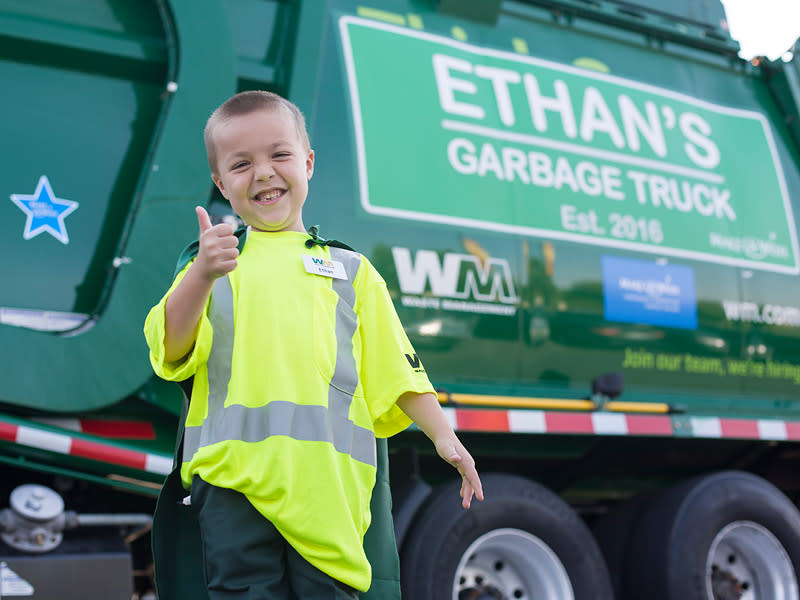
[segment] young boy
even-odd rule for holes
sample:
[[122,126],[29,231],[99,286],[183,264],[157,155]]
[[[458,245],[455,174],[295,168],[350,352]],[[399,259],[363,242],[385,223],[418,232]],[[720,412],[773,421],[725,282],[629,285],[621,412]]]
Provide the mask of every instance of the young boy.
[[196,258],[178,274],[169,290],[148,316],[144,327],[154,369],[161,378],[178,381],[194,377],[185,434],[181,478],[198,513],[210,600],[241,598],[354,598],[370,586],[371,573],[362,542],[370,521],[369,503],[376,472],[375,438],[392,436],[414,421],[433,442],[439,455],[461,473],[463,506],[469,508],[472,497],[484,498],[472,457],[456,437],[418,360],[401,326],[381,277],[363,255],[326,244],[306,232],[301,216],[315,162],[302,115],[294,104],[270,92],[250,91],[234,95],[211,115],[204,134],[213,182],[249,228],[242,252],[229,224],[212,225],[206,211],[198,206],[199,246]]

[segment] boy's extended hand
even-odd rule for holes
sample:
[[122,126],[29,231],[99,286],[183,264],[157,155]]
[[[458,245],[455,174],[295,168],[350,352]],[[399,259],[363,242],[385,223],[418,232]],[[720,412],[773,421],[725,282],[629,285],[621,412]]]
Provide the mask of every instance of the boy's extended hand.
[[239,254],[238,247],[239,240],[234,234],[234,228],[225,222],[213,226],[207,211],[202,207],[198,205],[195,209],[197,215],[199,231],[199,249],[195,263],[201,274],[209,280],[214,280],[234,270],[237,265],[237,258]]
[[457,469],[462,478],[462,483],[460,494],[462,505],[466,510],[470,508],[473,495],[480,501],[484,499],[481,481],[477,472],[473,458],[454,434],[452,438],[448,438],[435,444],[437,452],[441,458]]
[[433,442],[439,456],[444,460],[457,469],[462,478],[462,484],[460,492],[463,507],[469,509],[473,496],[482,502],[484,498],[481,481],[477,472],[473,458],[457,437],[434,394],[408,392],[398,397],[397,404]]

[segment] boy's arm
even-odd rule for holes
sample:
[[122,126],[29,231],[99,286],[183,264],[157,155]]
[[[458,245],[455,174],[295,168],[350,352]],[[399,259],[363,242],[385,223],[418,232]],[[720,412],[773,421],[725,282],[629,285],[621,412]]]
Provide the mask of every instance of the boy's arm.
[[479,500],[484,500],[481,482],[477,472],[473,458],[457,437],[450,424],[436,397],[431,393],[422,394],[411,392],[407,392],[398,399],[397,404],[418,426],[433,442],[440,457],[457,469],[462,478],[461,495],[463,508],[469,508],[473,495]]
[[215,281],[234,269],[237,265],[238,243],[232,226],[224,223],[213,226],[205,209],[198,206],[196,210],[199,229],[199,253],[181,281],[167,299],[165,306],[165,333],[164,342],[166,362],[174,362],[188,354],[194,345],[199,323]]

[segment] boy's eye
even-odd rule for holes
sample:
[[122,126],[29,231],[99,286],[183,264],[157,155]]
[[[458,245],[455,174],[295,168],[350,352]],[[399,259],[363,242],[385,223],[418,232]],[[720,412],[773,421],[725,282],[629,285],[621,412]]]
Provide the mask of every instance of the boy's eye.
[[248,163],[245,161],[241,161],[236,163],[230,168],[233,170],[238,170],[247,166]]
[[275,159],[276,158],[285,158],[290,156],[290,153],[288,152],[278,152],[274,154]]

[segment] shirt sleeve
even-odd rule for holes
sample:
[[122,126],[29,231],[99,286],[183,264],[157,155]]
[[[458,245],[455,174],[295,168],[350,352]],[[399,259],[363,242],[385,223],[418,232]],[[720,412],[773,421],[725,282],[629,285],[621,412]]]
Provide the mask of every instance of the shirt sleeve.
[[156,375],[166,380],[173,381],[182,381],[194,375],[199,365],[203,364],[208,360],[213,336],[210,322],[207,317],[207,310],[203,313],[193,348],[185,357],[173,362],[168,362],[164,360],[165,350],[164,344],[165,330],[165,308],[166,302],[170,295],[179,284],[191,264],[190,262],[176,277],[169,289],[160,301],[149,311],[144,324],[144,334],[149,350],[150,361]]
[[362,279],[365,288],[363,297],[358,300],[359,329],[362,347],[361,366],[361,381],[377,437],[388,437],[408,427],[412,422],[396,404],[398,398],[406,392],[425,393],[435,393],[419,358],[407,337],[393,304],[384,281],[368,261],[362,257],[364,264],[357,277]]

